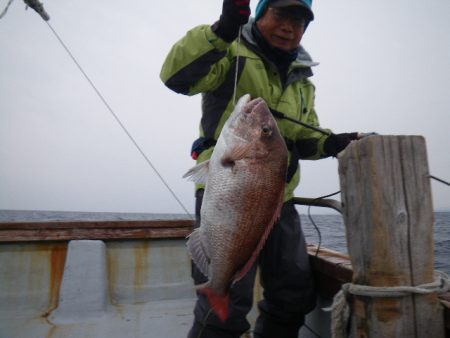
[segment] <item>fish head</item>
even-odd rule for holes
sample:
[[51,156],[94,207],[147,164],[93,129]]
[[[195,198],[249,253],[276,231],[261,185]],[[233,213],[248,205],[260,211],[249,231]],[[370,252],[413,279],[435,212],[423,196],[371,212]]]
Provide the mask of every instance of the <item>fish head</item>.
[[228,120],[226,127],[234,137],[245,143],[256,145],[261,150],[265,148],[266,152],[279,148],[283,152],[287,153],[286,145],[281,135],[276,122],[265,100],[261,98],[251,99],[250,95],[247,94],[240,98],[232,114]]

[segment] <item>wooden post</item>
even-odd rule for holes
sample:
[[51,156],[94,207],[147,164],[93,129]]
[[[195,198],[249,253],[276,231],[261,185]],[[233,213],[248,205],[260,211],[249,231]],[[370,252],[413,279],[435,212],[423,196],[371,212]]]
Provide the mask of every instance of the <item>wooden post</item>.
[[[349,145],[339,157],[339,170],[344,217],[348,247],[353,269],[353,283],[357,284],[380,287],[387,286],[416,286],[433,281],[434,257],[433,224],[434,218],[425,141],[421,136],[372,136]],[[396,298],[374,298],[359,296],[352,296],[351,337],[431,337],[435,338],[444,337],[443,310],[435,293],[428,295],[414,295]]]

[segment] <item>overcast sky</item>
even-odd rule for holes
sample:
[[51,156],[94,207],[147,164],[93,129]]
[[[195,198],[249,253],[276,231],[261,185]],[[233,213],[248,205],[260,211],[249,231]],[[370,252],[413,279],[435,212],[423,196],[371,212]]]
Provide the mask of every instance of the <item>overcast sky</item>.
[[[142,157],[76,67],[45,22],[31,9],[26,10],[23,1],[15,0],[0,23],[0,209],[180,213],[184,212]],[[434,175],[450,181],[450,0],[316,1],[312,4],[316,19],[309,27],[301,43],[320,64],[315,70],[316,106],[322,126],[337,132],[370,131],[392,135],[422,135],[426,137],[430,172]],[[171,1],[61,0],[42,0],[51,18],[49,22],[69,48],[139,145],[188,210],[194,211],[193,184],[181,177],[194,163],[189,154],[191,143],[197,137],[200,114],[200,96],[186,97],[172,92],[161,83],[159,76],[161,65],[171,46],[193,26],[213,23],[220,14],[222,1],[218,0]],[[339,190],[336,158],[302,163],[302,181],[296,195],[315,197]],[[450,189],[442,184],[431,182],[435,209],[450,209]],[[0,12],[6,5],[8,0],[0,0]]]

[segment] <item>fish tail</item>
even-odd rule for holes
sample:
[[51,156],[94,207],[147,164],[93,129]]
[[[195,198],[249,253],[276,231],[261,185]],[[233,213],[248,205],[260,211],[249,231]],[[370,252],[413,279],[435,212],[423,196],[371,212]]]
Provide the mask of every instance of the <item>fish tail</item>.
[[230,298],[229,293],[222,295],[219,294],[212,289],[207,287],[203,288],[197,290],[206,295],[211,306],[214,312],[219,318],[222,322],[226,321],[229,315],[229,310]]

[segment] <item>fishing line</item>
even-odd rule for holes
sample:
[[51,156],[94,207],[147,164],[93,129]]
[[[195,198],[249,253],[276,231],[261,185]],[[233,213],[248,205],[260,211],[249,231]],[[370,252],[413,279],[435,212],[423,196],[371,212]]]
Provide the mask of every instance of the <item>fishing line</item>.
[[158,177],[181,207],[189,217],[189,218],[193,219],[191,215],[178,197],[153,164],[124,125],[103,96],[97,88],[84,70],[66,45],[56,31],[50,24],[47,20],[46,22],[47,24],[57,39],[73,61],[97,95],[104,104],[113,117],[137,149],[147,163],[153,170]]
[[5,8],[0,15],[0,19],[3,18],[8,10],[8,9],[13,1],[14,0],[9,0]]
[[204,317],[203,321],[202,322],[202,327],[197,337],[197,338],[201,338],[201,337],[206,326],[206,323],[208,319],[212,312],[212,308],[210,306],[210,308]]
[[305,323],[302,325],[307,329],[314,335],[319,338],[324,338],[316,332],[310,327]]
[[239,59],[240,57],[239,52],[241,41],[242,26],[240,26],[239,29],[238,34],[236,56],[236,61],[235,76],[234,80],[233,99],[233,106],[237,105],[236,104],[237,86],[239,66]]

